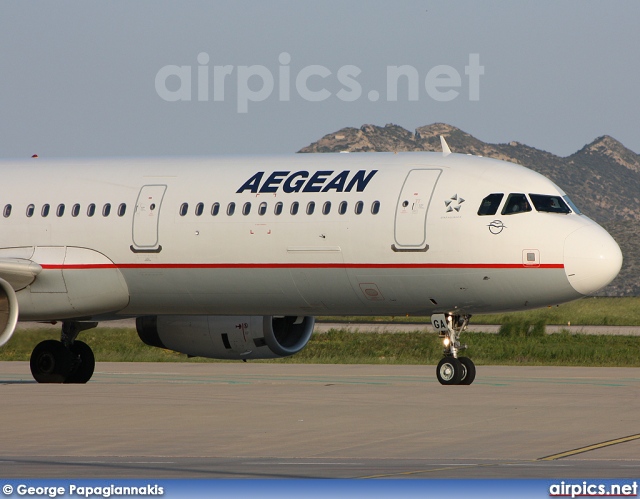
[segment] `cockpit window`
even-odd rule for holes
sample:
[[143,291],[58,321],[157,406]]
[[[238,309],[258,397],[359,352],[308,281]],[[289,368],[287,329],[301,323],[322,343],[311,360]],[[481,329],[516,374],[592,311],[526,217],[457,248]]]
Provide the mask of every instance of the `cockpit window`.
[[529,194],[532,202],[537,211],[542,212],[556,213],[567,214],[572,212],[560,195],[551,195]]
[[530,212],[532,209],[525,195],[521,193],[511,193],[508,197],[504,207],[501,213],[503,215],[509,215],[522,213],[526,212]]
[[495,215],[504,196],[504,194],[500,193],[495,193],[489,195],[483,199],[480,207],[478,211],[478,215],[484,216],[485,215]]
[[568,195],[564,195],[566,196],[563,196],[564,201],[566,202],[573,211],[576,214],[581,215],[581,211],[580,210],[571,200]]

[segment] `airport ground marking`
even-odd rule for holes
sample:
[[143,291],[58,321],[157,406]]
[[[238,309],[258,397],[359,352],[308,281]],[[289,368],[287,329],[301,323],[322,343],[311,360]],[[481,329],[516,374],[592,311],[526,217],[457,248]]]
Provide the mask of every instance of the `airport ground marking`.
[[494,462],[489,464],[467,464],[453,465],[444,467],[428,469],[424,470],[419,470],[400,472],[383,474],[358,477],[358,479],[371,479],[386,478],[406,476],[420,474],[425,474],[434,472],[451,470],[458,469],[466,469],[483,467],[498,466]]
[[640,434],[636,434],[611,440],[610,440],[587,446],[539,458],[538,461],[551,461],[573,456],[579,454],[602,448],[640,439]]

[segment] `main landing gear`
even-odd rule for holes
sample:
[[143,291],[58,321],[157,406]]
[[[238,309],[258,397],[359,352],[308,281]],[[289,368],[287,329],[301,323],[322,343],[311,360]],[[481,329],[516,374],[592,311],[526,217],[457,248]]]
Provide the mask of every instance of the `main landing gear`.
[[459,341],[460,335],[466,328],[471,317],[467,315],[436,314],[431,317],[433,326],[438,330],[440,338],[443,339],[444,348],[443,352],[444,356],[437,365],[436,373],[438,381],[444,385],[469,385],[474,381],[476,374],[476,369],[475,365],[470,358],[457,356],[459,352],[467,348],[467,345],[461,345]]
[[40,383],[88,383],[94,371],[95,363],[94,355],[91,349],[86,343],[76,340],[77,335],[82,331],[96,327],[98,322],[62,322],[61,341],[51,340],[42,341],[33,350],[30,361],[31,372],[35,380]]

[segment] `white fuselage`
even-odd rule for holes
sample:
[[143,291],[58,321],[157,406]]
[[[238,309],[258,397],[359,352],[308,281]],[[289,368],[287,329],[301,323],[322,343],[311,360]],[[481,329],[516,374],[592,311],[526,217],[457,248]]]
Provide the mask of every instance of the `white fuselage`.
[[[3,162],[0,207],[0,259],[37,262],[43,269],[31,284],[17,291],[20,320],[99,319],[148,315],[430,315],[437,312],[478,313],[526,309],[565,302],[596,291],[610,282],[621,268],[621,253],[614,240],[592,220],[575,212],[564,214],[536,211],[501,214],[510,193],[564,196],[563,192],[548,179],[525,168],[501,161],[454,154],[424,153],[374,153],[185,159],[41,160]],[[482,200],[492,193],[505,194],[495,215],[478,215]],[[298,203],[298,213],[291,214],[293,203]],[[96,213],[87,215],[92,204]]]

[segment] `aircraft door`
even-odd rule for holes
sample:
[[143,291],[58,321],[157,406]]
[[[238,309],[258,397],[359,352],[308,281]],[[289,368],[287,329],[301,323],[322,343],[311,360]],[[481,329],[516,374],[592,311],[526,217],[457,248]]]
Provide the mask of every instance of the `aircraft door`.
[[424,251],[428,250],[426,226],[427,214],[434,190],[442,170],[438,169],[414,169],[409,172],[406,178],[397,202],[394,232],[395,242],[392,246],[393,251]]
[[133,227],[132,232],[133,244],[130,249],[136,253],[159,253],[162,248],[159,243],[159,235],[158,231],[160,210],[162,201],[167,187],[166,185],[147,185],[142,187],[137,199],[133,219]]

